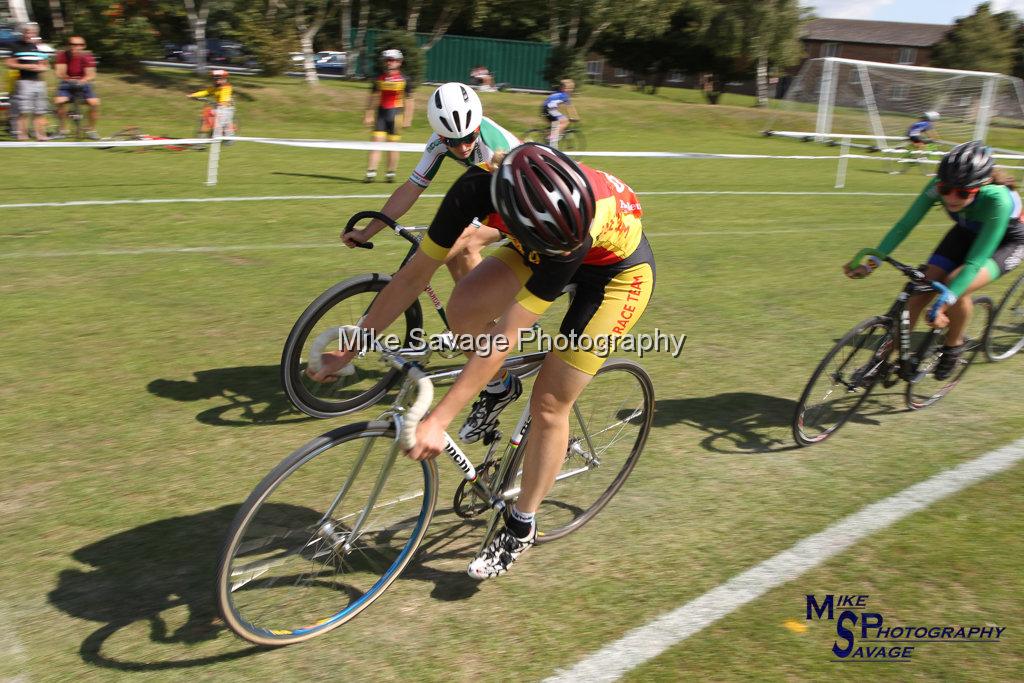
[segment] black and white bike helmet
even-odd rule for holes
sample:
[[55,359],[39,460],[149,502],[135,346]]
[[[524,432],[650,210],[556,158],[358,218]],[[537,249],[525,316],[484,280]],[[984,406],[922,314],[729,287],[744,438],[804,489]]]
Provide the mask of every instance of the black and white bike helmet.
[[937,174],[939,181],[955,187],[968,188],[978,187],[991,178],[995,163],[991,153],[991,148],[987,146],[981,141],[970,141],[956,146],[943,157],[939,165]]
[[480,126],[482,117],[482,106],[479,98],[472,88],[457,82],[449,82],[439,86],[429,98],[427,112],[428,120],[434,132],[443,138],[452,139],[464,138],[474,132]]

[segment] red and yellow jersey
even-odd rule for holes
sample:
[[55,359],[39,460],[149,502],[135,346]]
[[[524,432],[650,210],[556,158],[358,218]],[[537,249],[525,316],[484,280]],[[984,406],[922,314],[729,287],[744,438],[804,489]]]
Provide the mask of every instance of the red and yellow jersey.
[[625,259],[635,251],[642,238],[642,209],[634,190],[613,175],[579,164],[594,191],[596,203],[594,219],[589,230],[594,243],[582,263],[588,265],[610,265]]
[[231,84],[223,84],[225,85],[212,87],[191,93],[189,97],[211,97],[219,105],[231,105],[233,101],[233,92]]
[[373,83],[373,92],[380,92],[380,109],[394,109],[403,107],[406,93],[411,93],[411,88],[405,76],[399,71],[386,72],[377,77]]

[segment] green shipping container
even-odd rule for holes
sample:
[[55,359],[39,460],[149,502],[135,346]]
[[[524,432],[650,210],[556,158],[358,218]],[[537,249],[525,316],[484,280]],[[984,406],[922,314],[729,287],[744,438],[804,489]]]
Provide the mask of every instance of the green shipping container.
[[[432,82],[458,81],[468,83],[470,70],[477,65],[485,65],[494,76],[496,83],[503,83],[513,87],[547,90],[550,85],[542,76],[551,48],[550,44],[537,42],[445,35],[426,54],[425,80]],[[377,53],[376,45],[379,32],[371,28],[366,35],[367,58]],[[421,45],[426,43],[430,37],[426,34],[417,34],[417,42]]]

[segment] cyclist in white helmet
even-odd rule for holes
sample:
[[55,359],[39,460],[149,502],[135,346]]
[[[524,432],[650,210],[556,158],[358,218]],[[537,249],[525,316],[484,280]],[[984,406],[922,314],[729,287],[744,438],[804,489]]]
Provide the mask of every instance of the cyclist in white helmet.
[[[519,140],[511,133],[483,115],[482,105],[475,91],[462,83],[450,82],[439,86],[428,98],[427,114],[433,133],[427,142],[423,156],[407,181],[395,190],[380,211],[395,220],[399,219],[409,210],[432,181],[445,158],[449,158],[466,167],[479,167],[489,171],[492,157],[496,151],[505,152],[520,144]],[[456,282],[481,261],[480,252],[486,245],[499,239],[499,233],[495,228],[482,227],[466,231],[444,261]],[[369,241],[386,225],[379,221],[372,221],[365,229],[342,235],[342,241],[349,247]]]

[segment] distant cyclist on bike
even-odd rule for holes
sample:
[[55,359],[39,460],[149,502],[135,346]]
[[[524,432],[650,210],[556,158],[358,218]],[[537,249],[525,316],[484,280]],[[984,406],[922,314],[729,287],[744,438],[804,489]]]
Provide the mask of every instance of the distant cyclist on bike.
[[[571,96],[574,91],[574,82],[570,79],[563,79],[554,92],[548,95],[541,106],[541,115],[551,124],[548,141],[549,145],[556,148],[565,130],[569,124],[570,120],[578,120],[579,117],[575,107],[571,102]],[[563,105],[568,112],[568,116],[560,110]]]
[[210,116],[204,116],[201,126],[200,132],[204,134],[213,134],[218,121],[222,129],[220,133],[231,134],[235,131],[233,122],[234,110],[233,88],[229,82],[228,73],[225,69],[214,69],[209,73],[213,84],[209,87],[189,94],[188,98],[210,98],[215,102]]
[[[441,85],[428,98],[427,114],[433,133],[427,141],[424,153],[407,181],[394,191],[380,211],[396,221],[409,210],[432,181],[446,158],[466,167],[478,166],[490,171],[490,163],[495,152],[505,152],[519,144],[519,140],[511,133],[483,115],[482,106],[475,90],[461,83],[452,82]],[[481,249],[500,238],[498,231],[492,228],[483,227],[478,229],[466,231],[456,248],[452,249],[445,262],[455,280],[467,273],[481,261]],[[351,247],[371,240],[373,236],[386,226],[381,221],[373,221],[363,230],[342,234],[342,240]]]
[[[929,259],[925,273],[927,279],[946,283],[953,294],[950,298],[944,296],[936,303],[936,316],[932,326],[940,328],[948,326],[948,333],[935,372],[936,379],[944,380],[953,372],[964,346],[964,333],[972,313],[972,294],[1018,266],[1024,258],[1024,225],[1021,221],[1022,202],[1012,177],[995,168],[990,148],[978,140],[957,145],[941,159],[936,178],[931,179],[909,209],[880,242],[876,250],[888,255],[902,242],[935,204],[941,204],[954,223]],[[936,294],[932,292],[912,297],[908,306],[912,326],[928,303]],[[869,262],[855,269],[843,265],[847,276],[857,279],[869,275],[879,263],[877,258],[869,257]]]
[[[511,244],[490,256],[456,284],[448,309],[453,332],[468,335],[488,334],[515,347],[521,330],[530,329],[569,283],[577,287],[559,331],[570,341],[582,335],[595,339],[626,335],[645,311],[655,284],[654,258],[641,226],[642,209],[633,190],[613,176],[578,164],[559,151],[536,143],[525,143],[508,153],[494,172],[472,167],[448,191],[418,251],[376,298],[360,325],[369,330],[384,329],[417,298],[473,218],[482,218],[509,236]],[[581,342],[547,354],[535,383],[530,401],[531,429],[526,445],[521,491],[517,502],[506,509],[505,524],[492,543],[471,562],[467,573],[479,580],[503,574],[536,541],[535,513],[559,473],[568,447],[569,413],[574,402],[603,363],[605,355]],[[416,429],[417,446],[408,453],[415,461],[435,457],[442,449],[449,424],[479,391],[479,396],[459,436],[472,443],[497,427],[499,412],[523,392],[519,379],[501,368],[507,353],[494,344],[492,354],[472,355],[452,388]],[[323,354],[324,373],[336,372],[354,355],[351,350]]]
[[85,102],[88,106],[88,124],[85,130],[85,136],[98,141],[99,136],[96,130],[100,101],[93,89],[92,84],[96,76],[96,62],[92,55],[85,50],[86,42],[82,36],[72,36],[69,40],[69,49],[59,52],[55,64],[55,73],[60,82],[54,102],[60,123],[60,136],[68,136],[68,103],[76,98]]
[[940,119],[940,114],[935,111],[927,111],[922,114],[917,121],[910,125],[906,131],[906,135],[912,147],[918,151],[923,151],[925,146],[934,142],[933,138],[937,135],[937,131],[933,123]]

